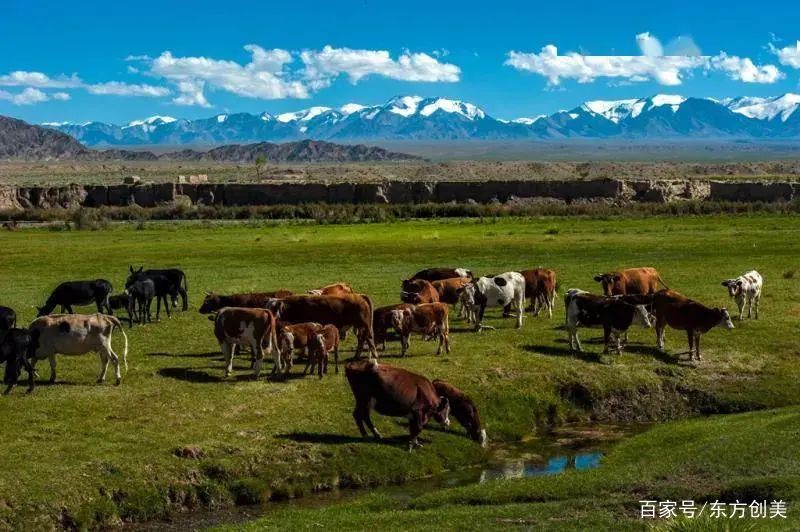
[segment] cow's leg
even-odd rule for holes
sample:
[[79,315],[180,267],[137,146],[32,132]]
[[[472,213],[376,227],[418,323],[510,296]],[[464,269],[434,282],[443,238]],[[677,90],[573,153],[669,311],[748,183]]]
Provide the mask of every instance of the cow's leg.
[[754,312],[755,316],[754,315],[755,319],[759,319],[759,309],[760,297],[760,293],[757,293],[753,296],[755,308]]
[[169,303],[167,297],[167,295],[164,295],[163,298],[164,302],[164,306],[168,319],[171,318],[171,311]]
[[[254,373],[254,378],[258,379],[262,367],[264,355],[261,345],[260,341],[256,340],[251,343],[251,349],[254,354],[255,359],[253,367]],[[280,354],[279,352],[275,362],[280,368]]]
[[690,329],[687,329],[687,336],[689,348],[689,357],[690,361],[693,357],[694,353],[694,342],[695,338],[694,331]]
[[665,351],[664,350],[665,330],[666,324],[661,324],[657,323],[655,331],[656,335],[657,345],[657,349],[661,351]]
[[106,352],[105,348],[101,348],[98,352],[100,359],[101,370],[97,380],[98,384],[103,382],[106,377],[109,359],[108,353]]
[[609,350],[609,345],[612,332],[610,327],[608,326],[604,326],[604,347],[603,354],[608,354]]
[[74,314],[74,312],[71,305],[67,304],[62,306],[62,314],[66,308],[66,312],[70,314]]
[[698,332],[695,332],[695,347],[696,357],[697,361],[702,359],[700,351],[700,340],[701,334],[698,330]]
[[410,433],[409,446],[409,451],[413,450],[416,447],[421,447],[418,437],[427,420],[426,416],[414,410],[409,417],[409,429]]
[[51,353],[48,358],[49,358],[49,362],[51,370],[51,373],[49,381],[52,384],[56,382],[56,353]]
[[180,294],[182,302],[182,310],[187,312],[188,308],[188,293],[182,286],[178,288],[178,293]]
[[445,351],[448,355],[450,352],[449,329],[449,324],[447,323],[446,322],[442,332],[442,336],[445,348]]
[[121,371],[119,357],[113,349],[111,345],[110,340],[107,340],[106,348],[107,354],[111,361],[114,365],[115,371],[115,385],[119,385],[121,382]]
[[306,364],[303,370],[303,375],[306,375],[309,371],[310,370],[313,372],[312,358],[313,359],[315,353],[310,350],[309,349],[306,358]]
[[233,368],[233,347],[228,341],[220,342],[220,347],[226,364],[225,371],[225,376],[228,377],[231,375]]
[[368,427],[376,439],[381,439],[381,435],[377,430],[371,420],[370,415],[370,406],[369,401],[357,401],[356,407],[353,413],[353,416],[356,422],[362,437],[367,437],[367,432],[364,426]]

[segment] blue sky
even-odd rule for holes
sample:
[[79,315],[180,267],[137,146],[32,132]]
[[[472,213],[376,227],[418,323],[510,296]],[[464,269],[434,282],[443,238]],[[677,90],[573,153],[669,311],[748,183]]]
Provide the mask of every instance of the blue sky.
[[562,2],[442,2],[313,1],[273,2],[218,1],[113,3],[105,1],[59,2],[2,0],[0,14],[0,113],[35,122],[95,120],[118,123],[157,114],[194,118],[225,112],[284,112],[316,105],[336,107],[351,102],[376,105],[402,93],[470,100],[498,118],[533,116],[575,106],[585,100],[634,98],[659,93],[675,93],[687,96],[768,96],[800,91],[800,3],[794,2]]

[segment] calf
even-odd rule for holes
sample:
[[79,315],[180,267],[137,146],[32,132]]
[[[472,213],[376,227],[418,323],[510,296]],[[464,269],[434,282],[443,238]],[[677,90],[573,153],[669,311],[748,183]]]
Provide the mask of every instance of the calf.
[[530,310],[534,317],[541,312],[542,308],[546,308],[548,312],[548,316],[552,319],[552,314],[555,304],[555,294],[557,283],[557,276],[554,270],[543,268],[538,268],[530,270],[524,270],[519,273],[525,278],[525,297],[530,299]]
[[272,299],[265,305],[282,321],[290,323],[316,322],[324,325],[331,324],[337,327],[342,333],[351,327],[356,331],[358,339],[355,354],[358,359],[365,343],[371,356],[377,358],[377,353],[374,341],[372,320],[373,316],[373,307],[371,299],[363,294],[351,294],[342,296],[326,296],[298,295]]
[[83,315],[77,314],[56,314],[37,318],[28,326],[36,345],[30,359],[32,370],[38,360],[49,359],[51,369],[50,384],[56,381],[56,354],[71,355],[82,355],[93,351],[99,354],[101,362],[101,371],[97,383],[105,381],[109,360],[114,364],[117,386],[121,383],[120,361],[112,346],[111,340],[113,331],[118,329],[124,338],[124,348],[122,359],[127,371],[128,338],[120,321],[114,316],[102,314]]
[[[129,304],[134,313],[137,313],[136,307],[138,306],[138,319],[140,324],[143,325],[147,322],[151,322],[151,306],[153,298],[156,297],[156,287],[153,278],[140,278],[127,288],[130,298]],[[167,304],[165,300],[165,308]]]
[[651,267],[641,267],[639,268],[632,268],[619,271],[601,274],[594,277],[594,280],[601,283],[604,295],[609,296],[615,295],[638,294],[654,294],[659,288],[659,284],[667,288],[656,269]]
[[[272,354],[273,346],[277,347],[276,328],[276,319],[271,311],[264,309],[256,309],[236,307],[224,307],[217,313],[214,324],[214,333],[225,358],[226,364],[225,376],[229,377],[233,369],[234,346],[249,346],[255,358],[254,367],[254,379],[259,377],[264,355],[262,347],[266,345],[266,354]],[[275,365],[272,373],[280,372],[282,368],[280,350],[276,349],[276,353],[274,357]]]
[[466,430],[471,439],[477,442],[484,448],[487,443],[487,437],[486,432],[481,423],[477,407],[471,399],[459,389],[444,380],[435,379],[432,383],[438,395],[447,399],[449,404],[449,411]]
[[73,313],[72,306],[88,305],[94,302],[99,313],[107,313],[113,315],[108,299],[112,291],[112,286],[109,281],[101,279],[86,281],[70,281],[64,282],[57,286],[50,295],[43,306],[38,308],[38,318],[52,313],[56,306],[61,306],[61,312]]
[[379,364],[375,361],[348,362],[345,367],[345,374],[355,400],[354,418],[362,437],[368,436],[365,425],[370,429],[376,439],[380,439],[381,435],[371,421],[370,414],[372,408],[380,414],[393,417],[404,417],[409,419],[409,450],[420,445],[418,436],[431,417],[446,427],[449,425],[448,411],[449,407],[448,400],[438,395],[432,383],[425,377],[394,366]]
[[166,277],[176,288],[171,296],[173,307],[177,307],[177,298],[179,294],[182,301],[182,311],[188,310],[188,287],[185,274],[182,270],[177,268],[161,269],[153,269],[143,270],[143,266],[137,271],[130,265],[129,270],[130,274],[140,273],[147,277],[158,276]]
[[418,304],[439,302],[439,294],[431,282],[424,280],[414,280],[412,281],[404,281],[401,293],[401,301],[411,304]]
[[278,326],[277,341],[277,346],[281,354],[283,362],[285,365],[285,372],[289,372],[293,366],[293,355],[295,349],[300,349],[300,355],[304,356],[310,340],[312,337],[321,332],[323,326],[318,323],[310,322],[295,324],[288,324],[280,322]]
[[762,277],[756,270],[752,270],[734,279],[729,279],[720,283],[727,288],[730,297],[733,298],[737,305],[739,313],[739,320],[743,320],[743,310],[746,305],[748,308],[748,318],[752,317],[753,308],[755,305],[755,319],[759,318],[759,305],[763,283]]
[[318,375],[321,380],[323,372],[326,373],[330,351],[334,352],[335,366],[335,370],[338,375],[339,343],[339,333],[337,328],[332,325],[325,325],[319,333],[312,336],[309,340],[309,352],[308,361],[303,373],[306,374],[309,370],[313,374],[316,365],[318,368]]
[[380,307],[373,310],[373,330],[376,347],[380,346],[380,350],[384,352],[386,347],[385,343],[388,336],[388,331],[394,327],[392,320],[392,311],[402,309],[412,309],[414,305],[407,303],[402,303]]
[[293,295],[293,292],[286,290],[277,290],[277,291],[254,293],[243,293],[227,295],[219,295],[212,292],[207,292],[204,300],[198,311],[202,314],[209,314],[215,312],[224,307],[259,308],[264,308],[269,301],[276,298],[283,298]]
[[130,294],[124,293],[120,294],[109,296],[109,305],[112,310],[126,310],[128,315],[129,327],[132,328],[133,319],[136,314],[135,309],[132,305],[133,301],[129,295]]
[[0,306],[0,332],[8,330],[15,327],[17,322],[16,315],[15,311],[10,307]]
[[148,280],[152,281],[153,285],[153,296],[156,300],[157,304],[156,320],[160,320],[160,313],[162,300],[168,318],[171,318],[170,305],[167,298],[169,297],[174,300],[179,292],[182,288],[174,282],[174,277],[161,274],[149,274],[141,270],[132,273],[125,282],[126,290],[130,291],[134,284]]
[[482,325],[485,309],[492,306],[504,307],[510,304],[512,308],[516,310],[517,323],[516,328],[521,328],[524,314],[525,290],[525,279],[519,272],[507,272],[502,274],[490,277],[481,277],[475,283],[473,311],[477,316],[476,321],[476,329],[489,328]]
[[429,268],[418,272],[411,277],[410,280],[422,279],[423,280],[432,281],[441,280],[458,277],[462,277],[473,278],[473,274],[471,270],[463,268]]
[[695,353],[697,359],[701,360],[700,347],[700,336],[716,326],[722,326],[728,330],[735,329],[728,312],[725,308],[710,308],[687,298],[676,291],[666,289],[658,292],[654,296],[653,300],[656,316],[656,332],[658,348],[663,351],[665,342],[665,330],[667,325],[677,330],[686,330],[688,340],[690,361]]
[[392,324],[401,336],[401,355],[404,356],[410,345],[410,336],[412,332],[420,332],[423,336],[434,337],[438,336],[439,342],[436,355],[440,354],[444,344],[446,353],[450,354],[449,331],[449,322],[448,317],[449,307],[443,303],[437,302],[417,305],[412,308],[392,310]]
[[637,296],[608,297],[590,294],[580,291],[570,290],[565,298],[565,304],[567,317],[566,326],[569,336],[570,352],[583,351],[577,332],[578,327],[602,327],[604,331],[604,354],[609,352],[609,346],[612,334],[615,341],[617,354],[621,353],[622,347],[620,333],[625,333],[634,323],[650,328],[652,324],[646,308],[640,299],[629,299]]
[[32,350],[36,345],[29,330],[13,327],[8,329],[0,330],[0,363],[6,363],[3,382],[6,386],[4,395],[10,393],[13,387],[18,383],[22,369],[27,370],[29,391],[33,391],[34,383],[34,372],[29,362],[29,358],[32,354]]
[[352,294],[354,293],[353,289],[349,285],[345,283],[340,282],[338,283],[330,284],[318,289],[311,290],[310,289],[308,293],[312,295],[339,295]]

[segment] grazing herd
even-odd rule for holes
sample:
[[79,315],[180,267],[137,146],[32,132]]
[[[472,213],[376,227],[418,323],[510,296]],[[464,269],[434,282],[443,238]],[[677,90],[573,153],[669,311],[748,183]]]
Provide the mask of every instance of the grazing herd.
[[[339,373],[339,345],[351,331],[355,338],[355,359],[345,364],[345,375],[355,399],[354,419],[362,435],[381,436],[369,417],[372,409],[383,415],[409,418],[410,447],[419,446],[418,435],[431,418],[448,427],[451,414],[466,430],[469,437],[483,445],[487,439],[475,403],[454,385],[442,380],[431,380],[398,367],[377,362],[393,332],[399,340],[401,356],[406,356],[413,333],[438,342],[436,354],[451,352],[450,312],[472,324],[476,332],[494,328],[483,324],[486,308],[501,307],[504,318],[514,316],[516,328],[521,329],[527,309],[534,317],[545,311],[552,318],[558,285],[556,271],[540,268],[477,277],[466,268],[429,268],[401,282],[400,303],[375,308],[370,296],[356,292],[348,283],[338,282],[298,294],[288,290],[224,295],[208,292],[198,310],[213,322],[213,332],[223,354],[226,378],[232,374],[234,358],[241,350],[249,350],[254,379],[260,376],[266,355],[273,358],[272,376],[280,379],[292,371],[296,355],[307,359],[303,374],[316,373],[320,379],[328,372],[329,356],[333,353],[335,372]],[[121,366],[127,367],[128,337],[114,311],[127,310],[129,327],[152,322],[152,301],[156,299],[156,321],[163,305],[168,318],[180,299],[184,310],[189,310],[186,275],[181,269],[135,269],[131,265],[123,294],[114,294],[111,282],[101,279],[60,283],[38,309],[38,317],[26,328],[18,328],[16,314],[12,308],[0,307],[0,362],[5,363],[5,393],[10,392],[26,370],[29,392],[34,388],[37,361],[49,359],[51,383],[56,381],[56,355],[79,355],[95,351],[100,357],[101,367],[97,382],[105,380],[109,363],[113,365],[116,385],[122,381]],[[657,347],[663,351],[666,327],[687,332],[690,358],[700,359],[700,336],[715,327],[735,328],[726,308],[709,308],[669,288],[654,268],[634,268],[600,274],[593,279],[601,285],[601,295],[574,288],[564,292],[565,322],[570,351],[583,351],[577,329],[584,327],[603,328],[604,353],[623,351],[630,326],[655,327]],[[722,282],[737,305],[740,319],[758,316],[763,279],[755,270]],[[112,346],[112,334],[118,330],[125,343],[120,355]],[[97,314],[73,314],[73,306],[96,305]],[[359,360],[365,351],[369,360]],[[62,314],[52,314],[58,306]]]

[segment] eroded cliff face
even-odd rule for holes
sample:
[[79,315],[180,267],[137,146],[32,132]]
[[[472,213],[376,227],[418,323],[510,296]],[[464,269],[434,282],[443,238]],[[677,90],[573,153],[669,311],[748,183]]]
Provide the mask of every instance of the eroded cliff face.
[[344,183],[176,184],[168,183],[124,185],[71,185],[59,187],[34,187],[0,186],[0,210],[64,208],[137,205],[144,208],[173,203],[177,200],[190,202],[196,205],[217,205],[240,206],[315,203],[349,204],[468,203],[509,202],[542,199],[571,203],[581,203],[597,201],[622,203],[631,202],[668,203],[682,201],[785,202],[800,198],[800,182],[675,180],[639,180],[596,179],[592,180],[517,180],[474,182],[444,181],[392,181],[352,184]]

